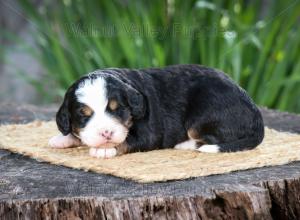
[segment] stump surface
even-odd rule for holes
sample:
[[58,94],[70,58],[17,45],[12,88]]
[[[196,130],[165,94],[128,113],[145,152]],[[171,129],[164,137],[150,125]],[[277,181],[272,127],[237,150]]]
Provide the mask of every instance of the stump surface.
[[[296,162],[286,165],[261,168],[227,174],[158,183],[143,184],[111,176],[81,171],[37,161],[24,156],[0,150],[0,219],[138,219],[142,218],[165,219],[270,219],[300,219],[300,162]],[[36,119],[47,120],[53,119],[57,106],[50,107],[20,106],[13,104],[0,104],[0,124],[15,123],[25,123]],[[300,116],[265,109],[261,109],[266,125],[277,130],[295,132],[300,133]]]

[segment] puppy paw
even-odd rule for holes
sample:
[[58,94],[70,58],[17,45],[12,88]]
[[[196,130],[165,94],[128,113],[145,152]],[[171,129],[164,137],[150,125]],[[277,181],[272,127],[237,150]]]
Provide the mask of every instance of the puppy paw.
[[217,145],[209,145],[205,144],[207,145],[203,145],[199,148],[197,150],[201,152],[208,153],[216,153],[220,152],[220,147]]
[[116,156],[117,155],[117,151],[116,148],[90,148],[89,152],[90,156],[98,158],[111,158]]
[[175,149],[186,150],[193,150],[197,148],[197,144],[195,140],[191,139],[189,140],[188,140],[184,142],[178,144],[174,147]]
[[61,134],[56,136],[55,136],[51,138],[48,142],[48,146],[55,148],[67,148],[71,147],[78,146],[81,144],[80,140],[73,136],[74,135],[69,134],[65,136]]

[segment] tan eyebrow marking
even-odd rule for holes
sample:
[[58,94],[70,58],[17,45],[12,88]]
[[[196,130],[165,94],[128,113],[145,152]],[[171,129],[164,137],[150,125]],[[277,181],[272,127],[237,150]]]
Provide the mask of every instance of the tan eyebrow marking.
[[118,107],[118,103],[115,99],[111,99],[113,100],[110,100],[108,105],[111,110],[113,111],[117,109]]
[[91,116],[93,114],[93,110],[88,106],[85,105],[85,106],[80,109],[82,110],[80,110],[83,115],[87,116]]

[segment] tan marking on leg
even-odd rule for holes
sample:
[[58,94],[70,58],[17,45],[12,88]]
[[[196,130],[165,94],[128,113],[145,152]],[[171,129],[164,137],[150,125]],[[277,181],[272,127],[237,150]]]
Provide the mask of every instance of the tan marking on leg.
[[188,129],[188,132],[187,133],[189,138],[192,139],[198,139],[199,137],[197,130],[193,128]]
[[118,156],[121,155],[128,153],[129,149],[129,145],[125,142],[122,143],[116,146],[115,147],[117,151],[117,154]]
[[198,133],[196,129],[192,128],[188,129],[188,130],[187,134],[189,138],[194,140],[198,143],[197,144],[201,145],[206,144],[205,140],[202,139]]

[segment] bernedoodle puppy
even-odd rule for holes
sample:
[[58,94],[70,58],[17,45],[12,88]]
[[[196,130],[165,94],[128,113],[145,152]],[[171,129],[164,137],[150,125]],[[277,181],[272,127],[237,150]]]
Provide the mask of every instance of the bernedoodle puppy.
[[131,69],[110,68],[96,71],[84,76],[74,83],[67,91],[62,104],[57,113],[56,118],[57,125],[62,134],[49,139],[49,146],[61,148],[83,145],[90,146],[90,155],[94,157],[112,157],[126,153],[169,148],[192,150],[211,153],[224,152],[232,152],[252,149],[262,142],[264,135],[264,126],[262,117],[260,112],[249,96],[225,74],[217,70],[199,65],[174,65],[163,68]]

